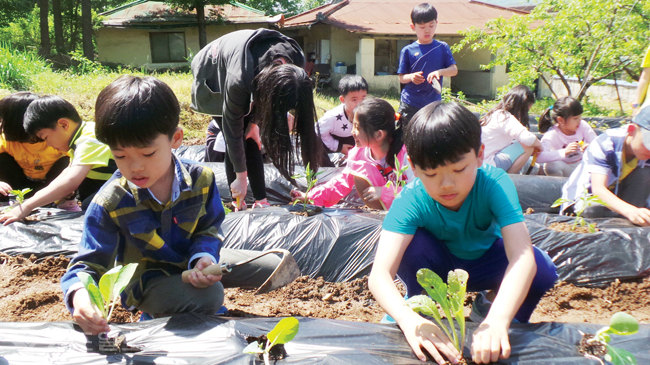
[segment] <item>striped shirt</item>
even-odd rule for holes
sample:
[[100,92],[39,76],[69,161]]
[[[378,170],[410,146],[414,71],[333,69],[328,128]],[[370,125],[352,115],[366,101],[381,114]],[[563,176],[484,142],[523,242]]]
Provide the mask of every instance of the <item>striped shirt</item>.
[[76,274],[84,270],[97,280],[113,266],[131,263],[140,263],[131,281],[122,294],[122,302],[126,309],[139,304],[148,281],[162,275],[170,276],[178,274],[194,265],[196,259],[207,255],[217,264],[222,243],[220,230],[225,214],[212,170],[207,167],[173,157],[175,168],[175,177],[171,200],[165,204],[158,202],[149,190],[139,188],[130,182],[117,171],[96,195],[85,214],[85,227],[79,247],[78,255],[72,260],[66,273],[61,280],[66,306],[72,311],[69,295],[82,286]]

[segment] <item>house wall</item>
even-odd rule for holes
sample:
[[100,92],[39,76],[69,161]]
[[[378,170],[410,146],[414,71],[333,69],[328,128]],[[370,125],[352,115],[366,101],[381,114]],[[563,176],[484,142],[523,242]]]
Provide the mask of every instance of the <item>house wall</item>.
[[[635,102],[638,82],[628,82],[619,80],[615,86],[614,80],[609,79],[592,86],[587,91],[587,95],[591,98],[606,101],[614,101],[618,100],[620,94],[620,99],[624,106],[628,107],[630,103]],[[553,76],[551,79],[551,84],[558,97],[568,96],[566,88],[558,76]],[[538,97],[553,97],[553,93],[543,81],[539,81]],[[577,95],[581,86],[580,82],[575,78],[570,78],[567,80],[570,87],[572,95]],[[618,94],[615,87],[618,86]],[[547,78],[551,75],[546,74]]]
[[[194,27],[186,28],[148,29],[113,28],[99,28],[96,34],[98,61],[121,64],[136,67],[144,66],[150,69],[188,66],[190,62],[156,63],[152,63],[151,56],[151,48],[149,34],[153,32],[183,32],[185,36],[186,53],[188,57],[195,54],[199,51],[198,28]],[[226,25],[207,25],[206,30],[208,43],[230,32],[243,29],[256,29],[265,25],[257,24],[248,24],[238,25],[228,24]]]

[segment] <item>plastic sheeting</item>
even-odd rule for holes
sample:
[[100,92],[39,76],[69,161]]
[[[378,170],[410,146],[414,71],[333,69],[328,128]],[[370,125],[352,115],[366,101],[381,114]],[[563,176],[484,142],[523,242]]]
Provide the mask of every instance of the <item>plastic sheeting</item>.
[[[130,354],[104,355],[88,351],[87,338],[69,322],[31,323],[0,323],[0,364],[131,364],[135,365],[152,364],[261,364],[251,355],[241,353],[246,344],[245,337],[265,334],[273,328],[280,318],[233,319],[191,314],[185,314],[155,320],[112,326],[111,337],[119,331],[125,334],[128,345],[141,348],[141,352]],[[298,318],[300,323],[299,332],[293,340],[285,345],[288,356],[275,364],[416,364],[421,363],[413,354],[402,333],[395,325],[389,325],[322,319]],[[509,331],[512,350],[511,357],[496,364],[546,365],[597,364],[594,360],[588,360],[580,355],[576,346],[581,337],[580,331],[594,334],[601,326],[585,324],[540,323],[512,325]],[[630,336],[612,336],[611,345],[631,352],[640,364],[650,364],[650,325],[641,325],[640,332]],[[469,323],[464,355],[468,356],[475,324]]]

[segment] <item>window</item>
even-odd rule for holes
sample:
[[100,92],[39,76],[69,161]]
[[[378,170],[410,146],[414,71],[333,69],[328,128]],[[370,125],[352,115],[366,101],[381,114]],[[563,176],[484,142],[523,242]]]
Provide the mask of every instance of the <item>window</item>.
[[186,55],[185,36],[183,32],[171,32],[167,33],[150,33],[150,40],[152,60],[153,63],[184,62],[186,61]]

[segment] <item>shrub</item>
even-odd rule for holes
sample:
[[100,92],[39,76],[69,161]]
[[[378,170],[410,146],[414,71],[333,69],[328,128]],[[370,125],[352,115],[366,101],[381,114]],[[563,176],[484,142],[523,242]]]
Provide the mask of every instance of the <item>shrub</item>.
[[0,43],[0,88],[11,89],[21,91],[29,89],[32,84],[32,76],[36,74],[41,73],[48,68],[44,60],[33,52],[22,52],[17,50],[7,43]]

